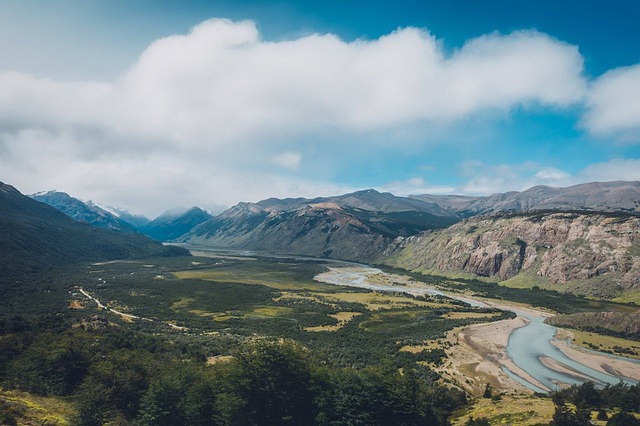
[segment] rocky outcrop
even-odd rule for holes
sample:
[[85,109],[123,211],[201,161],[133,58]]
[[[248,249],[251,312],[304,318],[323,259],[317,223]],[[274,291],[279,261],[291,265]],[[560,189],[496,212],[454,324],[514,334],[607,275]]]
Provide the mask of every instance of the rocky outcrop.
[[462,272],[503,281],[525,273],[532,277],[559,287],[570,285],[582,287],[581,292],[592,293],[603,290],[610,295],[640,288],[640,217],[620,213],[602,214],[579,212],[540,212],[536,213],[471,218],[442,230],[427,232],[399,241],[388,249],[386,263],[412,270],[451,272]]

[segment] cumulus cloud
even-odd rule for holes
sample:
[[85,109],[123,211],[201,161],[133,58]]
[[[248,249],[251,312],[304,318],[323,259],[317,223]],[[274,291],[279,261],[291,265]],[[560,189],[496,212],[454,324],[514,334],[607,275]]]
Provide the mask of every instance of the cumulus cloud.
[[[343,136],[340,140],[366,141],[363,133],[399,128],[409,123],[422,122],[435,126],[489,111],[505,111],[522,106],[539,105],[561,108],[580,102],[584,95],[583,59],[576,47],[535,31],[519,31],[508,34],[489,34],[469,41],[454,52],[446,53],[441,42],[425,29],[403,28],[373,40],[344,41],[332,34],[315,34],[278,42],[263,40],[254,22],[213,19],[195,26],[189,33],[155,40],[128,69],[113,82],[68,82],[40,79],[16,72],[0,73],[0,178],[30,191],[54,187],[111,204],[156,211],[160,205],[199,203],[206,198],[219,205],[274,195],[323,195],[339,187],[311,180],[287,178],[264,165],[268,163],[288,174],[299,171],[307,137],[329,130]],[[408,183],[407,188],[424,186],[420,182]]]
[[640,180],[640,159],[615,159],[604,162],[595,163],[586,167],[580,174],[581,181],[602,181],[625,180]]
[[640,142],[640,64],[635,66],[613,69],[596,79],[587,97],[587,111],[583,119],[584,126],[592,133],[606,137],[611,136],[623,142]]
[[521,191],[537,185],[545,185],[557,187],[564,187],[588,182],[623,181],[640,180],[640,159],[613,159],[606,161],[591,164],[573,174],[554,167],[545,166],[532,162],[510,165],[505,164],[497,165],[486,165],[481,162],[471,162],[474,168],[473,175],[463,184],[453,189],[450,193],[455,193],[471,195],[487,195],[495,193],[511,191]]
[[390,182],[376,188],[378,190],[382,192],[389,192],[395,195],[402,196],[406,196],[414,194],[447,194],[453,192],[456,188],[453,186],[431,185],[421,177],[415,177],[404,180]]
[[282,152],[276,155],[271,158],[272,163],[284,168],[292,170],[296,170],[299,166],[302,159],[302,155],[300,153],[287,151],[288,152]]

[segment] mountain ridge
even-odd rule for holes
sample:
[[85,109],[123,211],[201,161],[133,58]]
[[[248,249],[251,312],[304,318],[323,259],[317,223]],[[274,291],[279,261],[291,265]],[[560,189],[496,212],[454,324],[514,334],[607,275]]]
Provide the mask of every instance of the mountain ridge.
[[10,185],[0,182],[0,278],[4,280],[51,268],[88,261],[97,261],[156,257],[161,256],[188,255],[188,251],[177,247],[165,246],[137,233],[125,233],[113,230],[103,229],[76,221],[55,208],[24,195]]

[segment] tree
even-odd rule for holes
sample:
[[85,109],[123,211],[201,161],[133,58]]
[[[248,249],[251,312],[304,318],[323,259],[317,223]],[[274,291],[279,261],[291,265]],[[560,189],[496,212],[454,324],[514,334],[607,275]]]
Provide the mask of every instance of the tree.
[[640,426],[640,421],[634,416],[627,412],[623,411],[614,415],[613,415],[607,423],[607,426]]
[[221,408],[230,423],[251,425],[264,424],[278,425],[283,424],[302,425],[313,424],[316,414],[315,398],[307,351],[300,345],[288,342],[276,342],[260,341],[240,349],[235,355],[228,380],[230,393],[221,400]]
[[556,408],[550,426],[582,426],[590,424],[590,411],[579,408],[576,412],[572,411],[569,407],[564,404],[556,405]]
[[490,424],[487,418],[481,418],[475,419],[471,416],[465,424],[465,426],[489,426]]
[[492,387],[490,383],[487,383],[483,394],[483,398],[485,398],[490,399],[492,396]]

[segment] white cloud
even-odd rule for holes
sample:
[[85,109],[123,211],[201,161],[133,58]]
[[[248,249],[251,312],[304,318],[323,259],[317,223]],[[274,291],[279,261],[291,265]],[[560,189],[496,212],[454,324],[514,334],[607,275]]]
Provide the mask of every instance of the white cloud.
[[592,133],[606,137],[614,137],[623,142],[640,142],[640,65],[614,69],[599,77],[593,84],[587,98],[587,111],[583,119],[583,125]]
[[572,185],[576,179],[569,173],[553,167],[545,167],[533,162],[529,162],[513,165],[502,164],[498,165],[486,165],[480,162],[474,162],[474,174],[468,181],[456,189],[457,193],[472,195],[487,195],[500,192],[515,191],[521,191],[537,185],[562,186]]
[[605,162],[597,163],[590,165],[580,172],[580,177],[583,182],[591,181],[640,180],[640,159],[614,159]]
[[533,176],[541,181],[561,181],[567,179],[572,175],[559,169],[552,167],[545,167],[539,171]]
[[271,162],[283,168],[292,170],[296,170],[299,166],[302,159],[302,155],[297,152],[284,151],[276,155],[271,158]]
[[390,182],[376,188],[378,190],[382,192],[389,192],[398,196],[406,196],[416,194],[446,194],[454,191],[456,187],[450,186],[429,185],[423,178],[418,177],[415,177],[404,180]]
[[[273,42],[262,40],[254,22],[213,19],[197,25],[188,34],[170,36],[153,42],[115,82],[60,82],[13,72],[0,73],[0,178],[30,192],[53,187],[105,203],[155,212],[163,206],[212,203],[225,204],[271,196],[322,195],[339,187],[305,179],[284,178],[278,170],[266,170],[264,158],[284,168],[283,173],[298,171],[307,138],[321,131],[342,135],[339,140],[363,141],[362,133],[399,128],[414,122],[427,122],[425,129],[490,111],[504,111],[534,104],[561,108],[581,101],[584,94],[583,60],[577,48],[535,31],[520,31],[505,35],[490,34],[469,41],[458,50],[447,54],[437,39],[424,29],[404,28],[373,40],[344,41],[332,34],[315,34],[290,40]],[[429,187],[409,182],[406,188]]]
[[451,193],[474,195],[483,195],[511,191],[521,191],[537,185],[545,185],[559,187],[564,187],[583,183],[596,181],[600,182],[621,180],[626,181],[640,180],[640,159],[614,159],[591,164],[573,174],[553,167],[547,167],[531,162],[513,165],[500,165],[492,166],[483,164],[479,162],[474,162],[475,170],[474,175],[463,184],[455,188]]

